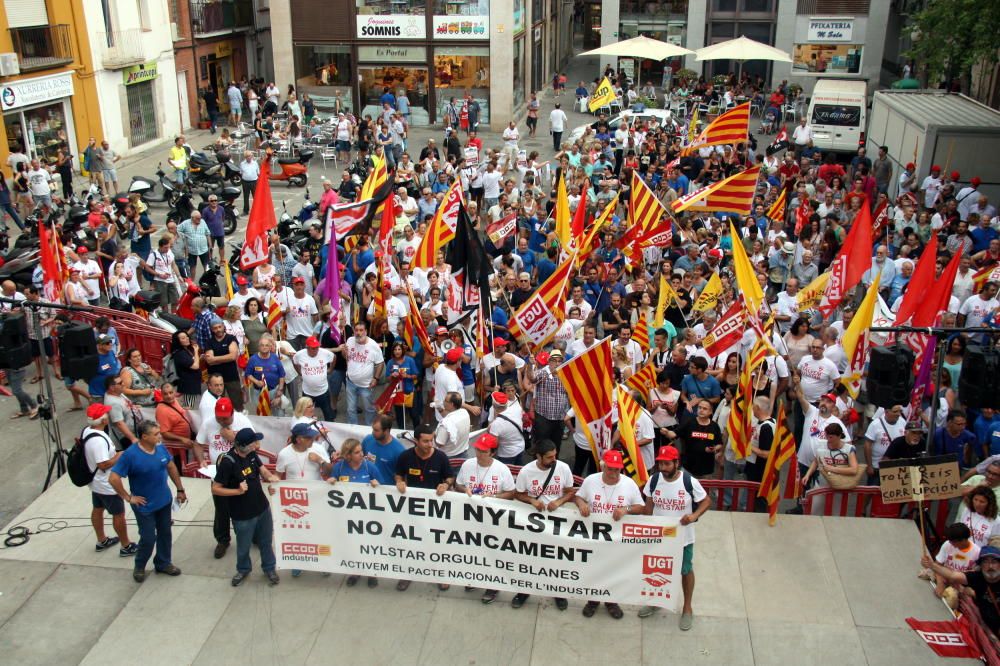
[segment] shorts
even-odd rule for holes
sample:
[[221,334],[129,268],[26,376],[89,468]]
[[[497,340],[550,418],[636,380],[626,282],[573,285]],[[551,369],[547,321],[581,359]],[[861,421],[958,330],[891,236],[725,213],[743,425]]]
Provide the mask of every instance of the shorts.
[[107,182],[117,182],[118,178],[116,169],[106,169],[102,171],[104,180]]
[[526,119],[526,123],[529,128],[533,128],[537,126],[538,121],[537,117],[527,117]]
[[238,118],[242,116],[242,107],[238,106],[231,106],[231,113]]
[[220,249],[224,249],[225,243],[225,235],[221,236],[212,236],[212,240]]
[[682,575],[687,575],[693,572],[693,557],[694,543],[685,546],[683,550],[683,556],[681,572]]
[[336,149],[341,152],[350,152],[351,146],[351,141],[336,140]]
[[481,197],[484,193],[484,187],[470,187],[469,191],[471,197]]
[[174,284],[155,280],[151,284],[151,285],[160,297],[161,305],[176,305],[179,298]]
[[125,509],[123,499],[117,495],[106,495],[93,492],[91,493],[92,501],[92,507],[96,509],[105,509],[111,516],[116,516],[124,513]]
[[[54,358],[54,346],[52,338],[48,337],[44,339],[44,347],[47,358]],[[37,358],[41,356],[41,348],[38,340],[31,339],[32,358]]]

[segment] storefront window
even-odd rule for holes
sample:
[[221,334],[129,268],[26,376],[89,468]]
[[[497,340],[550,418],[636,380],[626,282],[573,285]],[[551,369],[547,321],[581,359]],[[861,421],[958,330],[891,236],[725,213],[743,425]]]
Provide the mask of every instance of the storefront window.
[[846,75],[859,73],[863,49],[863,45],[857,44],[798,44],[794,46],[792,72],[798,74]]
[[356,0],[357,13],[360,15],[396,15],[407,14],[424,16],[426,13],[426,8],[427,4],[425,0]]
[[522,37],[514,42],[513,73],[513,108],[517,108],[524,103],[525,95],[525,41]]
[[296,45],[293,50],[296,89],[309,94],[320,110],[332,112],[352,107],[350,88],[350,47],[345,45]]
[[452,97],[461,100],[470,93],[480,106],[480,124],[488,124],[490,117],[490,82],[489,47],[436,48],[434,58],[435,74],[436,102],[438,110],[436,117],[440,123],[444,117],[443,108]]
[[489,16],[490,8],[490,0],[434,0],[434,15],[441,15],[482,16]]
[[[409,123],[414,126],[426,126],[430,124],[429,109],[429,72],[425,65],[369,65],[361,64],[358,69],[359,83],[359,96],[362,108],[362,116],[370,115],[374,120],[380,115],[382,107],[380,99],[386,92],[386,88],[397,100],[400,96],[405,96],[409,103],[410,114]],[[359,47],[359,60],[364,61],[366,57],[371,57],[365,49],[375,49],[384,47]],[[410,47],[406,50],[420,53],[422,63],[426,58],[426,49]]]
[[44,159],[55,160],[59,146],[68,142],[64,106],[61,101],[51,104],[21,111],[15,111],[4,115],[4,123],[6,128],[8,148],[12,151],[17,146],[23,147],[29,156]]

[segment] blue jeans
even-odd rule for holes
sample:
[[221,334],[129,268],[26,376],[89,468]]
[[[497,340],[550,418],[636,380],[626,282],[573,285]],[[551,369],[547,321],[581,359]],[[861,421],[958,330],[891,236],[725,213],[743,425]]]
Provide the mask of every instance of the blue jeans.
[[153,562],[155,570],[162,570],[171,564],[172,535],[171,530],[171,504],[170,503],[152,512],[141,512],[133,505],[133,510],[137,523],[139,534],[138,550],[135,556],[134,568],[140,571],[144,570],[147,563],[153,553],[155,544],[155,555]]
[[25,413],[35,409],[36,405],[35,400],[23,390],[23,382],[26,372],[26,368],[12,368],[7,370],[7,374],[11,391],[18,401],[21,413]]
[[518,466],[522,465],[523,451],[515,456],[509,457],[503,457],[497,456],[496,459],[501,462],[507,465],[514,465]]
[[178,257],[175,260],[178,270],[182,278],[186,278],[190,277],[189,269],[187,259],[182,259]]
[[337,413],[340,394],[346,380],[346,375],[345,371],[339,370],[333,370],[328,376],[328,392],[332,407],[332,412],[335,420]]
[[353,425],[357,425],[357,414],[358,400],[360,399],[365,419],[364,425],[371,425],[374,419],[375,411],[372,399],[372,389],[367,387],[361,387],[356,385],[348,379],[346,382],[347,396],[347,422]]
[[0,209],[8,214],[21,231],[24,231],[24,224],[12,204],[8,201],[7,203],[0,204]]
[[250,556],[251,547],[254,541],[258,544],[261,560],[261,569],[265,572],[274,572],[276,564],[276,560],[272,544],[273,532],[273,523],[270,509],[268,508],[256,517],[246,520],[233,520],[237,544],[237,572],[245,574],[251,573],[252,563]]
[[319,396],[307,396],[303,394],[306,397],[310,397],[316,406],[323,414],[323,420],[332,422],[336,420],[336,410],[331,404],[330,393],[327,392]]

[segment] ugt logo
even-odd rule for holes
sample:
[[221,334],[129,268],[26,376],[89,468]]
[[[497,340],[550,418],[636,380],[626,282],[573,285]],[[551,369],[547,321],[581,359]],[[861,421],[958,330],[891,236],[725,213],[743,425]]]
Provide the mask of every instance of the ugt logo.
[[281,486],[279,489],[280,504],[282,513],[294,520],[299,520],[305,517],[309,513],[307,509],[309,502],[308,491],[304,488]]
[[[642,580],[649,586],[657,589],[662,588],[670,583],[673,570],[673,558],[668,556],[658,555],[644,555],[642,572],[643,576]],[[662,591],[655,591],[649,592],[643,591],[641,594],[655,596],[662,596],[666,593]]]

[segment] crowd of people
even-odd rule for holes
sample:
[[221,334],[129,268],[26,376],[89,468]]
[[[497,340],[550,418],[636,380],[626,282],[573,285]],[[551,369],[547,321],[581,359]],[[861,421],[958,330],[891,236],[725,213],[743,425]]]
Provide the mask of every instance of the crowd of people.
[[[760,479],[774,439],[779,404],[786,403],[804,487],[828,485],[829,474],[863,475],[877,485],[880,461],[922,454],[929,429],[932,453],[957,453],[964,472],[1000,453],[1000,419],[991,408],[967,409],[958,385],[968,345],[990,336],[956,333],[948,340],[941,379],[916,410],[906,403],[883,409],[851,397],[841,380],[849,364],[841,342],[862,297],[880,273],[878,288],[889,312],[895,311],[932,236],[937,236],[937,275],[956,252],[963,256],[950,305],[939,319],[945,327],[989,327],[998,324],[997,282],[975,282],[972,275],[1000,264],[1000,220],[979,182],[934,166],[918,183],[914,163],[899,169],[883,147],[873,161],[863,147],[846,160],[817,150],[805,129],[779,150],[743,143],[684,151],[688,133],[682,124],[635,120],[611,129],[603,115],[578,140],[562,142],[548,161],[533,153],[522,160],[517,125],[512,122],[497,145],[488,147],[472,126],[445,128],[443,153],[432,139],[413,160],[396,100],[386,98],[384,114],[373,125],[340,116],[336,147],[354,159],[351,170],[369,173],[384,159],[397,185],[390,271],[379,276],[378,219],[349,246],[339,247],[340,292],[332,303],[322,287],[332,255],[319,220],[301,247],[289,248],[273,233],[268,262],[235,277],[232,298],[193,300],[193,326],[172,336],[168,379],[156,373],[135,349],[122,350],[110,321],[96,327],[99,370],[95,377],[63,378],[77,408],[88,409],[88,455],[98,469],[91,487],[99,551],[120,543],[120,554],[136,557],[135,578],[141,580],[156,542],[156,572],[180,574],[170,561],[167,476],[182,493],[181,464],[215,465],[215,557],[223,557],[236,530],[238,586],[250,574],[250,543],[258,545],[264,574],[276,585],[270,514],[261,483],[280,478],[359,482],[507,497],[547,511],[572,503],[581,512],[675,516],[686,526],[682,630],[692,626],[694,527],[709,504],[699,479]],[[215,235],[199,217],[162,230],[137,210],[134,232],[95,262],[73,247],[66,250],[75,269],[65,297],[72,304],[107,302],[86,283],[103,276],[136,287],[146,283],[166,294],[208,262]],[[617,432],[600,460],[575,416],[558,368],[611,336],[615,379],[622,383],[647,366],[655,368],[655,384],[630,394],[641,407],[634,438],[651,483],[642,489],[625,473]],[[773,320],[772,353],[754,372],[752,455],[737,459],[725,428],[754,331],[720,354],[709,354],[702,343],[739,292],[733,270],[733,249],[738,243],[749,257]],[[562,259],[554,214],[559,180],[566,183],[570,214],[583,205],[592,219],[618,197],[594,251],[573,272],[564,302],[564,321],[546,349],[534,349],[511,334],[511,317],[556,270]],[[484,294],[487,340],[476,340],[477,323],[463,313],[445,248],[431,268],[414,268],[413,260],[452,183],[457,181],[490,261],[490,294]],[[670,242],[637,250],[619,243],[628,226],[628,201],[637,176],[663,205],[754,165],[763,166],[752,208],[746,215],[683,213],[673,220]],[[871,247],[871,270],[830,317],[798,293],[829,269],[861,210],[888,205],[887,222]],[[246,415],[261,411],[266,393],[266,414],[292,416],[292,428],[271,466]],[[322,423],[338,420],[372,428],[364,438],[332,441]],[[319,212],[357,195],[357,187],[326,182]],[[142,517],[137,548],[124,530],[122,499]],[[515,233],[491,240],[485,230],[513,215]],[[722,285],[713,307],[694,307],[713,278]],[[653,326],[663,283],[675,293]],[[31,338],[46,341],[58,321],[52,315]],[[407,330],[417,317],[428,334],[429,347]],[[391,429],[412,430],[413,448],[403,446]],[[115,517],[116,538],[103,532],[103,511]],[[988,468],[974,487],[1000,485]],[[551,131],[562,133],[566,118],[555,109]],[[388,405],[378,399],[387,382],[397,394]],[[775,214],[771,206],[783,191],[788,205]],[[143,417],[138,407],[153,407],[156,418]],[[33,415],[33,406],[22,401],[20,415]],[[611,617],[622,617],[619,606],[607,604]],[[38,287],[28,287],[23,297],[38,298]],[[197,430],[189,413],[201,413]]]

